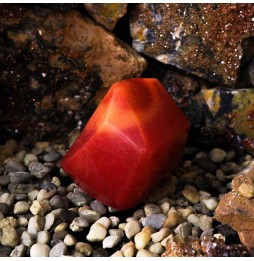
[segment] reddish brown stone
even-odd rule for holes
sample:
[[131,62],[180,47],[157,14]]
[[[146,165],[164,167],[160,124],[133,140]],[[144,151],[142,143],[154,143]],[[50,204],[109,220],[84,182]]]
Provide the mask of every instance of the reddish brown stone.
[[225,224],[229,225],[238,232],[241,242],[249,249],[253,247],[254,237],[254,215],[253,217],[254,209],[254,199],[249,199],[240,195],[237,190],[240,184],[245,183],[253,184],[254,180],[253,178],[254,176],[254,161],[249,164],[249,166],[245,169],[239,173],[239,175],[233,179],[232,186],[232,191],[224,195],[221,199],[217,208],[215,212],[215,216],[217,220]]

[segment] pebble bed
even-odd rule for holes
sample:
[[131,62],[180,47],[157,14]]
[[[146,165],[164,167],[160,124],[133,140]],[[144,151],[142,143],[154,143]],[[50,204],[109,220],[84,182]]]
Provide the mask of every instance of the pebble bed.
[[226,225],[222,225],[214,219],[214,212],[222,195],[230,191],[232,178],[252,160],[252,156],[247,154],[239,156],[233,151],[225,151],[219,148],[215,148],[209,151],[201,151],[196,148],[190,147],[186,148],[184,159],[181,166],[174,171],[175,183],[175,193],[170,195],[171,188],[167,195],[155,201],[147,202],[127,211],[117,211],[92,198],[77,187],[60,167],[60,161],[79,133],[74,133],[69,139],[68,144],[55,144],[45,141],[40,141],[32,144],[24,140],[18,143],[14,140],[9,140],[0,148],[0,256],[20,257],[24,256],[39,257],[49,257],[70,256],[81,257],[85,256],[102,257],[110,256],[127,257],[190,256],[252,256],[240,242],[236,232]]

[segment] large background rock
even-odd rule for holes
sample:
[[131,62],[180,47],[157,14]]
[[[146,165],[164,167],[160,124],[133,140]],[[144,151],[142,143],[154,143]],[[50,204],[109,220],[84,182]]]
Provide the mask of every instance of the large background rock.
[[140,76],[146,65],[145,60],[126,44],[119,40],[112,34],[94,23],[79,12],[74,10],[64,12],[48,9],[43,6],[13,5],[1,4],[0,10],[0,132],[19,133],[31,134],[40,137],[50,133],[54,137],[62,135],[78,125],[83,126],[93,111],[93,107],[87,104],[98,88],[108,87],[113,83],[122,79]]
[[238,72],[243,54],[242,45],[242,40],[254,35],[254,25],[252,19],[254,15],[254,9],[252,4],[138,4],[134,9],[131,18],[131,34],[133,38],[133,46],[137,51],[147,55],[167,64],[171,64],[202,77],[230,85],[235,85]]

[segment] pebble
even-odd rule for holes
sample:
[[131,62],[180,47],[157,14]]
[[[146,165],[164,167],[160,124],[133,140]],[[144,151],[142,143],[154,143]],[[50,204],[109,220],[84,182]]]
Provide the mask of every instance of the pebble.
[[52,207],[54,209],[62,208],[63,209],[67,209],[69,207],[69,203],[67,198],[63,196],[57,195],[53,196],[50,200],[49,203]]
[[147,217],[154,214],[160,214],[161,212],[161,208],[158,206],[154,204],[150,203],[148,204],[147,204],[144,206],[144,210],[145,214]]
[[93,251],[93,247],[90,244],[82,242],[78,242],[75,246],[75,250],[86,256],[90,256],[91,255]]
[[213,218],[206,215],[201,215],[199,219],[199,226],[202,231],[204,231],[208,229],[212,228],[212,226]]
[[30,205],[28,202],[24,201],[21,201],[17,202],[14,206],[14,208],[13,213],[16,214],[21,214],[25,213],[29,211]]
[[70,227],[70,229],[74,232],[80,232],[84,230],[82,229],[89,226],[89,222],[85,219],[87,218],[81,217],[76,217],[72,222],[69,227]]
[[51,239],[51,235],[48,231],[44,230],[43,231],[39,231],[36,236],[36,242],[39,243],[43,244],[47,244],[49,243]]
[[89,223],[93,223],[98,220],[101,216],[101,214],[92,210],[88,209],[83,209],[82,207],[78,209],[80,210],[78,211],[80,216],[85,218]]
[[34,200],[30,208],[31,213],[34,215],[38,215],[43,216],[51,210],[51,207],[48,201],[49,200],[45,200],[37,201],[39,200]]
[[197,192],[196,188],[192,187],[191,189],[191,186],[188,186],[186,189],[186,186],[182,192],[182,195],[193,204],[195,204],[199,202],[200,198],[198,191]]
[[68,233],[68,231],[63,230],[61,231],[54,232],[54,233],[52,237],[53,240],[58,243],[63,241],[65,237]]
[[28,166],[30,167],[28,167],[31,174],[37,178],[41,179],[45,177],[45,176],[52,170],[43,164],[39,162],[33,162]]
[[126,257],[133,257],[135,252],[135,251],[134,247],[131,246],[129,247],[123,252],[123,256]]
[[72,222],[76,216],[76,213],[75,212],[70,210],[62,209],[59,215],[60,218],[63,222],[72,223]]
[[252,199],[254,196],[254,186],[251,184],[246,183],[242,183],[238,188],[238,191],[240,195],[249,199]]
[[28,233],[35,237],[38,232],[39,231],[43,230],[44,224],[44,218],[38,215],[34,216],[29,219],[27,231]]
[[28,183],[30,180],[32,176],[31,175],[29,172],[12,172],[8,174],[9,176],[9,181],[12,183]]
[[62,186],[61,185],[61,181],[58,177],[54,176],[53,178],[52,176],[51,183],[56,185],[58,187]]
[[35,148],[37,148],[43,150],[47,149],[49,146],[49,142],[45,141],[39,141],[35,143]]
[[97,200],[93,200],[92,202],[91,200],[90,206],[92,210],[101,214],[102,215],[106,214],[107,210],[105,206],[99,201]]
[[129,222],[128,222],[125,226],[124,230],[127,238],[130,239],[134,237],[135,235],[141,231],[141,225],[139,221],[131,221]]
[[152,234],[151,233],[151,238],[154,243],[156,243],[161,241],[172,233],[172,232],[169,228],[165,227],[164,227],[159,230],[159,231]]
[[170,208],[171,207],[170,202],[167,201],[162,203],[161,202],[160,207],[161,209],[163,214],[167,215]]
[[55,215],[52,213],[48,213],[45,217],[45,221],[44,230],[50,230],[50,229],[53,225],[55,221]]
[[17,227],[27,227],[28,223],[28,219],[26,217],[22,217],[22,216],[18,218],[17,221]]
[[22,162],[24,158],[27,153],[26,150],[22,150],[18,151],[15,155],[15,157],[18,161]]
[[184,223],[179,224],[174,231],[176,234],[180,234],[184,239],[188,239],[186,238],[191,235],[192,229],[192,224],[188,222],[184,222]]
[[17,225],[17,219],[13,217],[7,217],[0,220],[0,228],[2,229],[7,226],[9,226],[16,227]]
[[227,155],[227,154],[224,150],[217,148],[212,149],[209,153],[209,156],[212,161],[216,163],[220,163],[224,161]]
[[183,198],[179,198],[176,200],[176,204],[180,207],[185,207],[189,206],[189,201],[185,198],[181,197]]
[[58,153],[54,151],[50,152],[46,154],[43,156],[43,160],[46,162],[53,162],[59,159],[60,157],[59,153]]
[[37,197],[36,197],[38,201],[39,201],[52,198],[57,192],[56,190],[52,190],[48,191],[46,189],[42,189],[37,193]]
[[145,226],[149,226],[157,230],[158,230],[163,226],[165,219],[166,221],[167,216],[163,214],[152,214],[142,219],[142,224],[145,228]]
[[15,228],[11,226],[4,226],[2,229],[2,235],[0,239],[1,244],[4,246],[8,246],[13,247],[13,248],[17,246],[19,241],[19,238]]
[[[191,206],[190,206],[186,208],[181,208],[177,209],[177,213],[185,219],[187,219],[187,217],[191,214],[192,214],[196,213],[196,209],[195,208]],[[196,205],[195,203],[194,207],[195,205]]]
[[49,257],[61,257],[63,255],[67,255],[68,253],[68,249],[66,245],[65,246],[64,242],[61,242],[57,244],[50,250],[49,255]]
[[165,248],[160,244],[162,243],[157,242],[159,243],[152,244],[151,247],[150,245],[148,250],[154,254],[161,255],[165,250]]
[[4,185],[3,186],[7,185],[10,181],[10,179],[9,175],[3,175],[1,176],[0,177],[0,185]]
[[119,229],[109,229],[108,233],[110,234],[108,235],[116,235],[121,237],[121,238],[125,235],[123,231]]
[[3,215],[7,215],[10,209],[10,205],[9,207],[6,203],[0,203],[0,211]]
[[120,219],[118,217],[114,216],[111,216],[109,217],[111,221],[111,226],[113,227],[117,227],[120,223]]
[[108,257],[108,253],[107,250],[106,250],[102,248],[98,248],[94,250],[92,254],[93,257]]
[[73,235],[69,234],[67,234],[64,239],[64,243],[68,246],[72,246],[76,245],[77,241]]
[[21,243],[26,246],[29,247],[31,247],[33,244],[34,243],[33,240],[32,236],[26,231],[24,231],[21,236]]
[[213,197],[214,198],[204,199],[200,202],[204,203],[208,210],[214,211],[217,207],[218,205],[218,201],[217,199]]
[[172,212],[171,214],[170,212],[164,222],[164,227],[171,228],[172,228],[178,225],[182,222],[183,222],[183,218],[176,212]]
[[25,166],[29,167],[29,165],[33,162],[38,162],[38,157],[36,155],[29,153],[27,154],[26,154],[23,160]]
[[109,236],[108,236],[103,240],[102,245],[103,243],[103,248],[112,248],[114,247],[120,242],[121,238],[119,235],[111,235]]
[[111,224],[111,220],[107,217],[105,217],[105,216],[100,218],[94,223],[98,223],[102,225],[107,229],[108,229]]
[[35,200],[37,196],[39,191],[36,189],[33,190],[29,192],[28,191],[28,196],[31,201]]
[[8,188],[9,191],[13,194],[26,194],[33,190],[34,188],[35,190],[35,184],[21,184],[9,183]]
[[106,228],[102,225],[98,223],[94,223],[90,228],[89,232],[86,238],[87,238],[88,241],[93,242],[98,242],[103,241],[103,240],[106,236],[107,232]]
[[134,238],[135,245],[136,249],[141,250],[139,249],[144,249],[148,244],[151,238],[151,233],[147,232],[140,231],[142,232],[137,233]]
[[16,159],[14,158],[9,158],[8,162],[6,163],[4,167],[5,171],[9,173],[12,172],[24,172],[26,171],[26,167]]
[[30,250],[30,256],[33,257],[49,257],[50,250],[51,250],[49,246],[47,244],[37,243],[33,245],[32,246]]
[[140,209],[136,210],[133,214],[133,218],[137,220],[142,219],[140,218],[145,217],[145,213],[143,209]]
[[141,249],[137,252],[136,257],[157,257],[159,256],[153,253],[148,250],[144,249]]
[[25,246],[21,244],[17,246],[16,246],[10,254],[11,257],[23,257],[25,254],[26,250],[26,246]]
[[61,223],[55,227],[54,232],[58,232],[66,230],[68,228],[68,224],[66,223]]
[[0,197],[0,203],[4,203],[8,205],[9,206],[13,205],[14,201],[14,196],[12,194],[5,192],[7,193],[3,193]]
[[75,207],[81,207],[85,205],[90,203],[92,200],[92,198],[86,194],[82,192],[76,191],[74,192],[69,192],[67,195],[67,197],[70,201]]

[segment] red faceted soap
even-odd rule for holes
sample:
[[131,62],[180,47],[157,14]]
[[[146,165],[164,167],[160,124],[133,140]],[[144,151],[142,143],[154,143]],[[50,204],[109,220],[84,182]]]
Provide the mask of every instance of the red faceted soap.
[[62,160],[61,166],[74,180],[86,192],[103,203],[120,210],[135,206],[166,174],[177,166],[181,161],[189,127],[189,122],[168,93],[157,79],[145,78],[134,78],[114,83],[73,145]]

